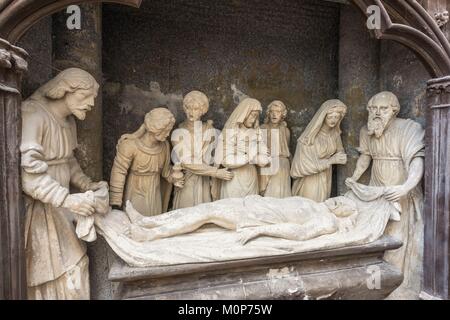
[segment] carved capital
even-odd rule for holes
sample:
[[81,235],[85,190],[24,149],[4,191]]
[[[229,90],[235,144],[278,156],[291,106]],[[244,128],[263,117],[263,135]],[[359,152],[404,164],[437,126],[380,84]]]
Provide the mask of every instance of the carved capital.
[[446,93],[450,93],[450,76],[449,76],[441,78],[433,79],[432,79],[427,82],[427,89],[428,97],[431,98]]
[[[20,94],[16,80],[28,69],[28,62],[27,64],[28,54],[24,50],[18,47],[13,46],[8,42],[0,38],[0,74],[2,74],[2,77],[0,77],[0,91],[16,94]],[[7,75],[12,73],[16,75],[12,77]]]

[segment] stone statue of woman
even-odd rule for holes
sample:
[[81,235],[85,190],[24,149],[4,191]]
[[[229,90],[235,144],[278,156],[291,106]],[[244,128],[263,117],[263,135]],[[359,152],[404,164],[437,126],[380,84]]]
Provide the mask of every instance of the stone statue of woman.
[[291,196],[290,158],[291,156],[289,149],[290,139],[290,132],[285,121],[287,114],[287,109],[284,103],[280,101],[273,101],[268,107],[264,123],[261,128],[266,130],[264,137],[268,138],[266,143],[270,151],[272,162],[272,168],[266,172],[261,169],[260,180],[259,179],[261,194],[266,197],[285,198]]
[[[166,108],[156,108],[146,114],[144,123],[135,133],[123,135],[117,144],[117,152],[112,169],[110,181],[110,205],[122,206],[123,202],[128,200],[142,213],[150,216],[160,214],[167,211],[171,190],[171,184],[175,183],[179,186],[183,186],[183,179],[174,179],[170,161],[170,145],[167,139],[175,123],[175,119],[172,113]],[[161,178],[165,179],[169,184],[165,183]]]
[[214,191],[220,199],[231,198],[239,198],[251,195],[255,195],[259,194],[259,187],[257,166],[264,167],[270,164],[267,147],[263,141],[262,133],[259,127],[259,117],[262,110],[261,104],[258,100],[250,98],[246,98],[238,105],[227,121],[219,138],[215,154],[215,164],[230,169],[234,176],[230,181],[221,181],[220,191]]
[[338,100],[327,100],[320,108],[299,139],[297,145],[296,150],[291,169],[291,177],[295,179],[292,191],[293,196],[299,196],[311,199],[317,202],[323,202],[331,196],[332,180],[332,166],[335,164],[346,164],[347,160],[347,156],[342,145],[340,124],[346,113],[347,108],[345,104]]
[[202,122],[201,117],[208,112],[209,106],[209,99],[204,93],[197,91],[192,91],[186,95],[183,101],[183,108],[186,115],[186,119],[172,134],[173,155],[176,159],[176,162],[181,165],[185,176],[185,182],[182,188],[176,187],[174,192],[173,209],[192,207],[205,202],[211,202],[211,177],[226,180],[232,180],[233,174],[226,169],[222,169],[212,166],[212,161],[211,154],[217,141],[214,141],[218,135],[216,130],[213,126],[212,121]]

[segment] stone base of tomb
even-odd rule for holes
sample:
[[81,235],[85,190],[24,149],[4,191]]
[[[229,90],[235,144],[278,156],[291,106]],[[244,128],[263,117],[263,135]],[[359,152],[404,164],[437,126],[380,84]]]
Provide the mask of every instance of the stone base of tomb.
[[200,263],[148,268],[133,268],[118,260],[112,265],[108,279],[120,283],[115,299],[198,299],[202,300],[235,299],[383,299],[401,284],[403,277],[401,272],[381,259],[385,251],[401,247],[401,242],[388,237],[383,238],[367,245],[320,251],[224,262]]

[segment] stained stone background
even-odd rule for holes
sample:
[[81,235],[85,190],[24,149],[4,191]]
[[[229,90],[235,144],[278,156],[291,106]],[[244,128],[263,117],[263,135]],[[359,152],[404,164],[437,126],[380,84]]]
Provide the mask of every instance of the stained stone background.
[[[98,101],[98,108],[80,126],[79,140],[83,152],[77,155],[86,171],[97,178],[108,179],[115,151],[115,145],[121,134],[136,130],[142,122],[145,113],[158,106],[166,106],[174,112],[179,123],[183,118],[181,103],[183,95],[194,89],[203,90],[211,99],[210,111],[206,117],[214,120],[220,129],[241,98],[246,95],[259,99],[265,108],[273,99],[283,100],[289,107],[288,124],[293,134],[291,147],[293,153],[296,141],[316,111],[325,100],[338,97],[349,106],[348,114],[343,124],[344,145],[349,155],[349,164],[335,169],[334,193],[344,193],[346,189],[342,181],[353,172],[356,161],[360,127],[364,125],[367,115],[365,108],[369,97],[381,90],[391,90],[399,96],[402,107],[401,116],[413,118],[424,124],[425,81],[430,77],[413,53],[398,44],[371,39],[361,13],[352,6],[317,0],[237,0],[231,1],[191,0],[144,0],[141,9],[110,5],[82,5],[82,30],[69,31],[65,27],[66,12],[61,12],[41,21],[28,31],[18,44],[31,54],[30,71],[23,82],[25,97],[30,94],[60,69],[70,66],[79,66],[92,72],[103,85]],[[113,296],[116,286],[107,280],[108,270],[114,255],[102,240],[88,246],[90,259],[92,298],[107,299]]]
[[[105,107],[104,125],[107,132],[104,143],[105,156],[104,167],[105,177],[109,174],[116,143],[121,134],[137,129],[142,122],[144,114],[154,107],[167,105],[179,121],[183,120],[182,96],[195,88],[205,92],[211,100],[210,112],[204,117],[213,119],[220,129],[237,104],[240,95],[245,94],[261,101],[265,107],[275,99],[282,99],[290,109],[288,121],[294,137],[292,147],[316,110],[324,100],[336,97],[338,89],[339,4],[313,1],[260,1],[256,0],[238,1],[212,1],[208,0],[176,1],[155,0],[144,2],[140,11],[119,6],[105,6],[103,16],[105,29],[103,43],[103,71],[106,82],[104,91]],[[116,121],[125,117],[127,121]]]

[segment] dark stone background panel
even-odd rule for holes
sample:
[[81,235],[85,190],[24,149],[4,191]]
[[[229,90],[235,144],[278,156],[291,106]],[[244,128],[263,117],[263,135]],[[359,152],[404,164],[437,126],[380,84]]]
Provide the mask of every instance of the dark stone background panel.
[[204,117],[213,119],[220,130],[243,94],[259,99],[265,108],[272,100],[279,99],[285,102],[290,110],[287,121],[292,131],[292,152],[295,147],[295,142],[324,100],[337,97],[338,75],[339,4],[304,0],[269,1],[264,0],[231,1],[183,0],[169,1],[155,0],[144,2],[141,10],[105,4],[103,16],[103,70],[106,83],[104,89],[104,134],[105,178],[109,175],[117,141],[122,134],[136,130],[142,122],[145,113],[156,107],[166,105],[174,112],[178,121],[183,119],[182,96],[195,89],[205,92],[211,100],[210,112]]

